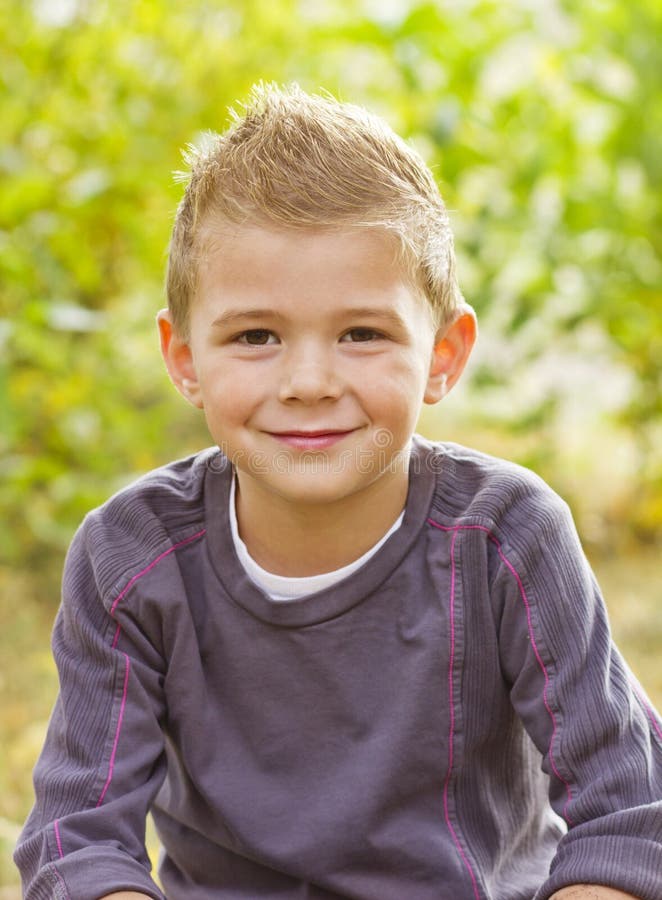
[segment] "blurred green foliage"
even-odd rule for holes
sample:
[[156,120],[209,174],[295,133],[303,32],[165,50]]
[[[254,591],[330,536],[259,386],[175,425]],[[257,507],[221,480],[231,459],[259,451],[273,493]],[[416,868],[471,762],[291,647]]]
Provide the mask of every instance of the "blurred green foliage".
[[[512,452],[572,495],[580,494],[566,437],[593,422],[596,411],[628,448],[627,490],[598,514],[617,519],[628,501],[628,522],[646,537],[656,532],[662,519],[660,450],[662,327],[660,291],[662,114],[658,59],[662,12],[656,0],[602,0],[597,3],[379,0],[260,0],[167,4],[161,0],[0,0],[4,29],[0,38],[2,97],[0,168],[0,396],[1,506],[10,524],[1,548],[9,561],[32,571],[51,572],[84,512],[137,473],[206,442],[202,423],[172,397],[158,359],[152,317],[163,301],[162,278],[169,231],[180,191],[169,174],[182,166],[178,150],[208,129],[221,130],[227,122],[226,108],[257,80],[298,81],[307,89],[323,88],[377,110],[417,146],[434,168],[455,221],[463,289],[481,316],[483,340],[459,409],[453,410],[459,433],[478,428],[490,448],[516,437]],[[596,449],[590,428],[584,452]]]

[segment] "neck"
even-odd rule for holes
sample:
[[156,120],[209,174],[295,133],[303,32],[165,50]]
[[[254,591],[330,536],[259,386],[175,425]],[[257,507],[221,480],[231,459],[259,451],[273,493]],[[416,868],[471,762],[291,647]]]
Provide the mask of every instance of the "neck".
[[239,472],[236,499],[236,510],[239,533],[253,559],[264,569],[274,574],[293,577],[302,577],[333,571],[354,561],[366,552],[389,530],[404,508],[408,486],[407,472],[400,471],[379,478],[372,491],[363,490],[331,503],[315,504],[295,504],[273,493],[265,497],[259,486]]

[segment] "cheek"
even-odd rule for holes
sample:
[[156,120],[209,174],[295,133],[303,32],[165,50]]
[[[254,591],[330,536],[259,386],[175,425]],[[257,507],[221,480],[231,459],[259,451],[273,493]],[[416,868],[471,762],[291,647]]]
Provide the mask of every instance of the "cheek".
[[232,375],[232,373],[216,371],[207,373],[201,380],[201,386],[205,412],[208,420],[219,425],[237,426],[245,422],[260,405],[263,394],[261,379],[242,375]]
[[386,372],[382,385],[382,392],[386,395],[390,395],[395,402],[398,398],[402,403],[415,404],[421,399],[427,383],[428,370],[426,366],[422,364],[422,355],[413,352],[405,355]]
[[377,389],[372,392],[374,416],[382,421],[387,422],[392,430],[409,430],[414,427],[419,415],[423,402],[423,397],[426,383],[419,370],[404,367],[390,373],[388,377],[384,378]]

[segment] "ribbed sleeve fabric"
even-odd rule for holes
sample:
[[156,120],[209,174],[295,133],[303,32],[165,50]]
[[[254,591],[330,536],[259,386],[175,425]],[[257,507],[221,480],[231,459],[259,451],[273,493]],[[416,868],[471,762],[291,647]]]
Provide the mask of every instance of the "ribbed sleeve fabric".
[[[37,802],[28,821],[15,860],[26,875],[25,896],[31,900],[61,896],[76,900],[92,900],[103,885],[103,893],[123,889],[140,891],[156,899],[163,896],[149,876],[149,863],[144,845],[146,812],[164,777],[163,738],[159,722],[163,708],[160,685],[162,662],[144,637],[123,636],[121,650],[117,645],[117,626],[97,593],[94,569],[88,553],[88,535],[92,525],[89,519],[72,544],[66,568],[62,604],[53,633],[53,649],[60,675],[61,691],[48,728],[47,751],[40,759],[34,774]],[[121,736],[123,753],[117,754]]]
[[499,641],[502,669],[510,684],[512,705],[542,755],[553,809],[567,822],[568,832],[561,840],[551,868],[552,875],[537,895],[537,900],[545,900],[562,886],[596,883],[622,889],[646,900],[651,900],[662,895],[662,760],[659,726],[639,694],[640,689],[612,642],[605,607],[581,548],[568,508],[557,497],[532,497],[513,504],[500,524],[497,550],[501,563],[492,594],[500,609]]

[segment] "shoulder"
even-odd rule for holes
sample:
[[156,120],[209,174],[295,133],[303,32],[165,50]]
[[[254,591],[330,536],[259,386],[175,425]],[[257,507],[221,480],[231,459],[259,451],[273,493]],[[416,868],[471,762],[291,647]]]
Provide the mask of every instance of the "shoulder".
[[569,521],[570,515],[566,502],[536,473],[518,464],[451,442],[430,442],[417,438],[416,444],[419,455],[419,463],[433,468],[436,480],[430,511],[431,517],[447,525],[481,526],[495,536],[508,536],[519,529],[528,532],[533,528],[546,529],[557,527],[559,520]]
[[209,471],[220,472],[229,468],[229,463],[216,447],[191,456],[174,462],[149,472],[115,494],[100,507],[88,513],[74,538],[68,554],[68,568],[83,565],[93,570],[97,589],[102,596],[114,593],[137,572],[179,544],[184,545],[205,533],[205,485]]

